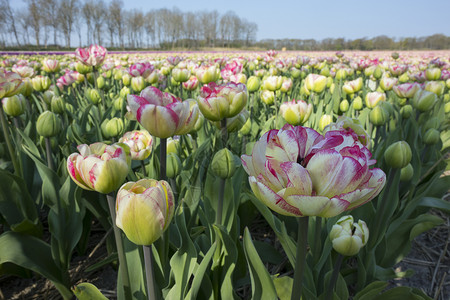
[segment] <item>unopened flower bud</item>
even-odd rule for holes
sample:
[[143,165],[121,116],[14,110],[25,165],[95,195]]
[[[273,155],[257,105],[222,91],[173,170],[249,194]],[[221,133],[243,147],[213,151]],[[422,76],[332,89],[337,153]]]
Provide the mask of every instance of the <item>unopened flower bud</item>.
[[367,243],[369,236],[369,231],[367,226],[365,222],[361,220],[358,221],[358,223],[354,223],[353,217],[349,215],[340,218],[337,222],[332,228],[329,235],[330,239],[331,239],[334,250],[342,255],[347,256],[352,256],[357,254],[363,246]]
[[105,119],[101,125],[102,134],[106,137],[105,138],[117,137],[118,135],[122,135],[124,128],[124,124],[122,119],[115,117],[110,120],[106,119]]
[[339,107],[341,112],[347,112],[349,108],[349,104],[348,100],[345,99],[341,101]]
[[166,174],[168,178],[175,178],[181,171],[181,161],[177,154],[172,152],[167,154],[167,163]]
[[371,123],[377,126],[381,126],[385,124],[388,121],[389,117],[389,113],[380,105],[378,105],[370,111],[369,115],[369,119]]
[[65,104],[61,96],[53,96],[51,102],[50,107],[51,105],[51,111],[57,114],[63,114],[65,110]]
[[433,145],[439,142],[440,138],[440,133],[437,129],[431,128],[426,131],[424,136],[423,138],[423,142],[427,145]]
[[96,105],[101,101],[101,97],[99,91],[97,89],[93,89],[91,88],[86,91],[86,97],[95,105]]
[[430,110],[434,105],[437,101],[437,96],[435,93],[424,90],[419,90],[414,96],[412,100],[412,103],[415,108],[422,112],[424,112]]
[[252,76],[248,78],[247,83],[247,88],[248,92],[255,92],[260,89],[261,82],[259,78],[255,76]]
[[240,160],[237,156],[233,155],[231,151],[226,148],[223,148],[217,152],[214,156],[211,164],[211,168],[214,174],[219,177],[223,179],[231,178],[234,174],[236,170],[241,164]]
[[60,118],[54,113],[50,111],[44,111],[38,118],[36,124],[36,129],[39,135],[43,136],[44,137],[50,137],[55,136],[60,132],[62,125]]
[[18,94],[13,96],[1,99],[2,103],[3,109],[7,115],[11,116],[12,117],[17,117],[24,113],[26,108],[26,100],[24,96],[20,94]]
[[333,117],[330,115],[325,115],[327,114],[323,115],[322,115],[319,121],[319,131],[322,132],[324,132],[323,131],[327,125],[328,125],[333,121]]
[[441,70],[438,68],[430,68],[425,71],[425,75],[427,79],[428,80],[432,81],[435,80],[439,80],[441,76]]
[[407,142],[403,141],[398,141],[398,142],[391,144],[386,150],[384,154],[384,159],[388,166],[399,169],[406,167],[410,163],[412,156],[411,148]]
[[362,109],[363,108],[363,104],[362,99],[359,95],[358,97],[354,98],[352,102],[353,108],[358,111]]
[[400,181],[401,181],[405,182],[410,180],[413,176],[414,174],[414,170],[411,164],[409,162],[409,164],[401,169],[400,177]]
[[408,105],[403,106],[400,110],[401,116],[402,114],[402,118],[406,119],[410,118],[413,112],[413,110],[412,106],[408,104]]

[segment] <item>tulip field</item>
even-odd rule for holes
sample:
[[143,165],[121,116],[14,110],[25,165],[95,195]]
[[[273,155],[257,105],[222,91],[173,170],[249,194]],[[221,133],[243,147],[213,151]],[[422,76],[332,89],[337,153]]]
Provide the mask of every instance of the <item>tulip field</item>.
[[[0,300],[3,278],[47,278],[49,295],[39,295],[32,299],[337,299],[371,300],[382,299],[449,299],[447,242],[433,249],[440,257],[429,289],[392,283],[397,280],[418,275],[399,266],[412,249],[415,237],[449,223],[450,204],[447,195],[450,185],[450,52],[274,52],[110,52],[98,44],[69,53],[0,53],[0,124]],[[117,280],[112,291],[90,282],[91,274],[110,268]],[[82,259],[95,254],[102,259],[76,265]]]

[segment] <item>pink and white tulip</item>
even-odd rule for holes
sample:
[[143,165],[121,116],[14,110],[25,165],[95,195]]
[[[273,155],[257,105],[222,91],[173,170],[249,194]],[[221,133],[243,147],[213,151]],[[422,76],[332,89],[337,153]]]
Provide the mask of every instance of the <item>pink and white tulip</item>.
[[369,169],[375,162],[371,157],[370,151],[358,141],[358,137],[352,130],[346,130],[328,131],[324,137],[313,129],[297,126],[286,125],[280,130],[269,130],[255,145],[251,156],[245,154],[241,157],[245,171],[249,174],[249,180],[251,188],[257,198],[274,211],[284,215],[293,216],[311,216],[332,217],[340,214],[345,211],[353,209],[371,200],[378,195],[385,183],[385,173],[377,168]]
[[127,98],[130,109],[135,116],[138,122],[152,135],[161,138],[167,138],[176,135],[182,135],[191,131],[195,124],[199,114],[197,105],[193,99],[181,101],[170,93],[163,92],[154,87],[150,86],[141,91],[140,96],[134,95],[128,95]]
[[129,151],[128,147],[115,144],[113,145],[107,145],[103,143],[96,143],[89,145],[84,144],[77,146],[79,153],[74,153],[69,156],[67,160],[67,166],[69,174],[75,183],[83,189],[95,191],[106,194],[110,193],[118,189],[125,179],[128,173],[130,165]]
[[106,57],[107,51],[105,48],[99,45],[92,45],[87,48],[77,48],[75,52],[75,56],[78,60],[86,65],[94,67],[98,67],[102,64]]

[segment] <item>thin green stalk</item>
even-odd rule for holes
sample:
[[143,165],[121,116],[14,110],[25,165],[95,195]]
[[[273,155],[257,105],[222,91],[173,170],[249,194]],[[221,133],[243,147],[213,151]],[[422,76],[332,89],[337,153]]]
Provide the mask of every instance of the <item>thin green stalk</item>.
[[227,148],[228,135],[227,126],[227,119],[225,118],[221,120],[221,132],[222,144],[223,148]]
[[339,254],[334,266],[333,272],[325,295],[325,300],[332,300],[333,298],[333,294],[334,288],[336,284],[337,279],[343,260],[344,256],[340,254]]
[[219,225],[223,224],[222,223],[222,217],[223,207],[225,188],[225,179],[221,178],[220,178],[219,197],[217,206],[216,217],[216,223]]
[[369,241],[369,249],[374,248],[378,244],[380,236],[382,233],[378,231],[382,227],[382,223],[388,221],[385,218],[386,209],[389,204],[388,200],[390,197],[390,190],[393,184],[396,173],[399,169],[391,168],[388,174],[385,190],[382,195],[382,199],[378,199],[379,203],[377,203],[377,211],[375,217],[375,224],[373,228],[377,231],[373,233],[373,237]]
[[144,161],[142,159],[140,162],[142,169],[142,171],[144,175],[144,177],[147,177],[147,173]]
[[123,283],[125,298],[127,300],[132,299],[131,288],[128,271],[128,268],[126,258],[122,241],[122,236],[120,230],[116,225],[115,200],[114,192],[106,195],[107,199],[113,226],[116,243],[117,251],[119,259],[119,263],[121,271],[122,283]]
[[21,170],[17,160],[16,154],[13,147],[11,140],[10,133],[8,129],[9,128],[4,114],[2,105],[0,103],[0,120],[2,125],[4,137],[10,156],[11,162],[12,162],[15,173],[17,175],[21,176]]
[[47,163],[48,167],[53,171],[55,170],[55,168],[52,156],[52,152],[50,138],[46,137],[44,138],[45,140],[46,149]]
[[167,139],[165,138],[160,138],[160,180],[167,180],[167,172],[166,174],[167,166],[167,143]]
[[308,226],[309,217],[305,216],[307,217],[302,217],[298,218],[298,230],[297,245],[296,260],[294,274],[294,279],[292,289],[291,300],[300,300],[301,298],[302,292],[303,274],[306,267],[307,244]]
[[316,264],[319,260],[321,255],[321,240],[322,222],[322,218],[318,216],[316,216],[315,219],[314,237],[313,252],[314,261]]
[[145,265],[146,280],[147,286],[147,299],[152,300],[157,299],[156,294],[155,282],[154,277],[153,259],[152,250],[152,245],[148,245],[150,246],[143,246],[144,259]]
[[180,87],[179,88],[180,92],[180,96],[179,96],[182,100],[183,92],[183,87],[181,81],[180,83]]

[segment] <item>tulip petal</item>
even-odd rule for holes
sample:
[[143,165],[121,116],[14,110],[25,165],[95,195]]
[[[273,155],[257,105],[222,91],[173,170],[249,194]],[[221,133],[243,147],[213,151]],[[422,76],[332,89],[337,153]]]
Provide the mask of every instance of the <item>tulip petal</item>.
[[369,193],[357,200],[352,200],[354,201],[350,204],[349,209],[353,209],[362,205],[366,203],[371,200],[378,195],[383,188],[385,184],[386,179],[386,175],[382,170],[378,168],[373,169],[368,172],[372,175],[371,176],[367,183],[365,183],[365,189],[370,189],[371,191]]
[[286,185],[287,188],[293,188],[296,190],[296,194],[307,195],[312,195],[312,182],[308,171],[304,167],[297,163],[293,162],[286,162],[281,164],[281,168],[285,173],[287,175],[288,181]]
[[307,216],[317,216],[329,218],[338,215],[346,210],[350,203],[347,201],[342,199],[336,198],[329,199],[328,197],[320,196],[294,195],[290,195],[285,198],[287,203],[299,209],[302,215]]
[[148,130],[150,134],[162,138],[166,138],[174,135],[177,126],[179,118],[172,110],[161,106],[157,106],[150,104],[139,108],[136,114],[138,120],[144,128]]
[[92,188],[85,184],[84,180],[83,179],[76,166],[76,163],[79,156],[82,159],[81,155],[77,153],[73,153],[68,157],[67,162],[67,166],[69,173],[69,174],[74,182],[79,186],[84,189],[89,190],[93,190]]
[[250,186],[255,196],[267,206],[274,211],[283,215],[292,216],[302,216],[301,212],[295,207],[291,205],[269,188],[263,184],[257,181],[257,180],[254,176],[250,176],[249,179]]

